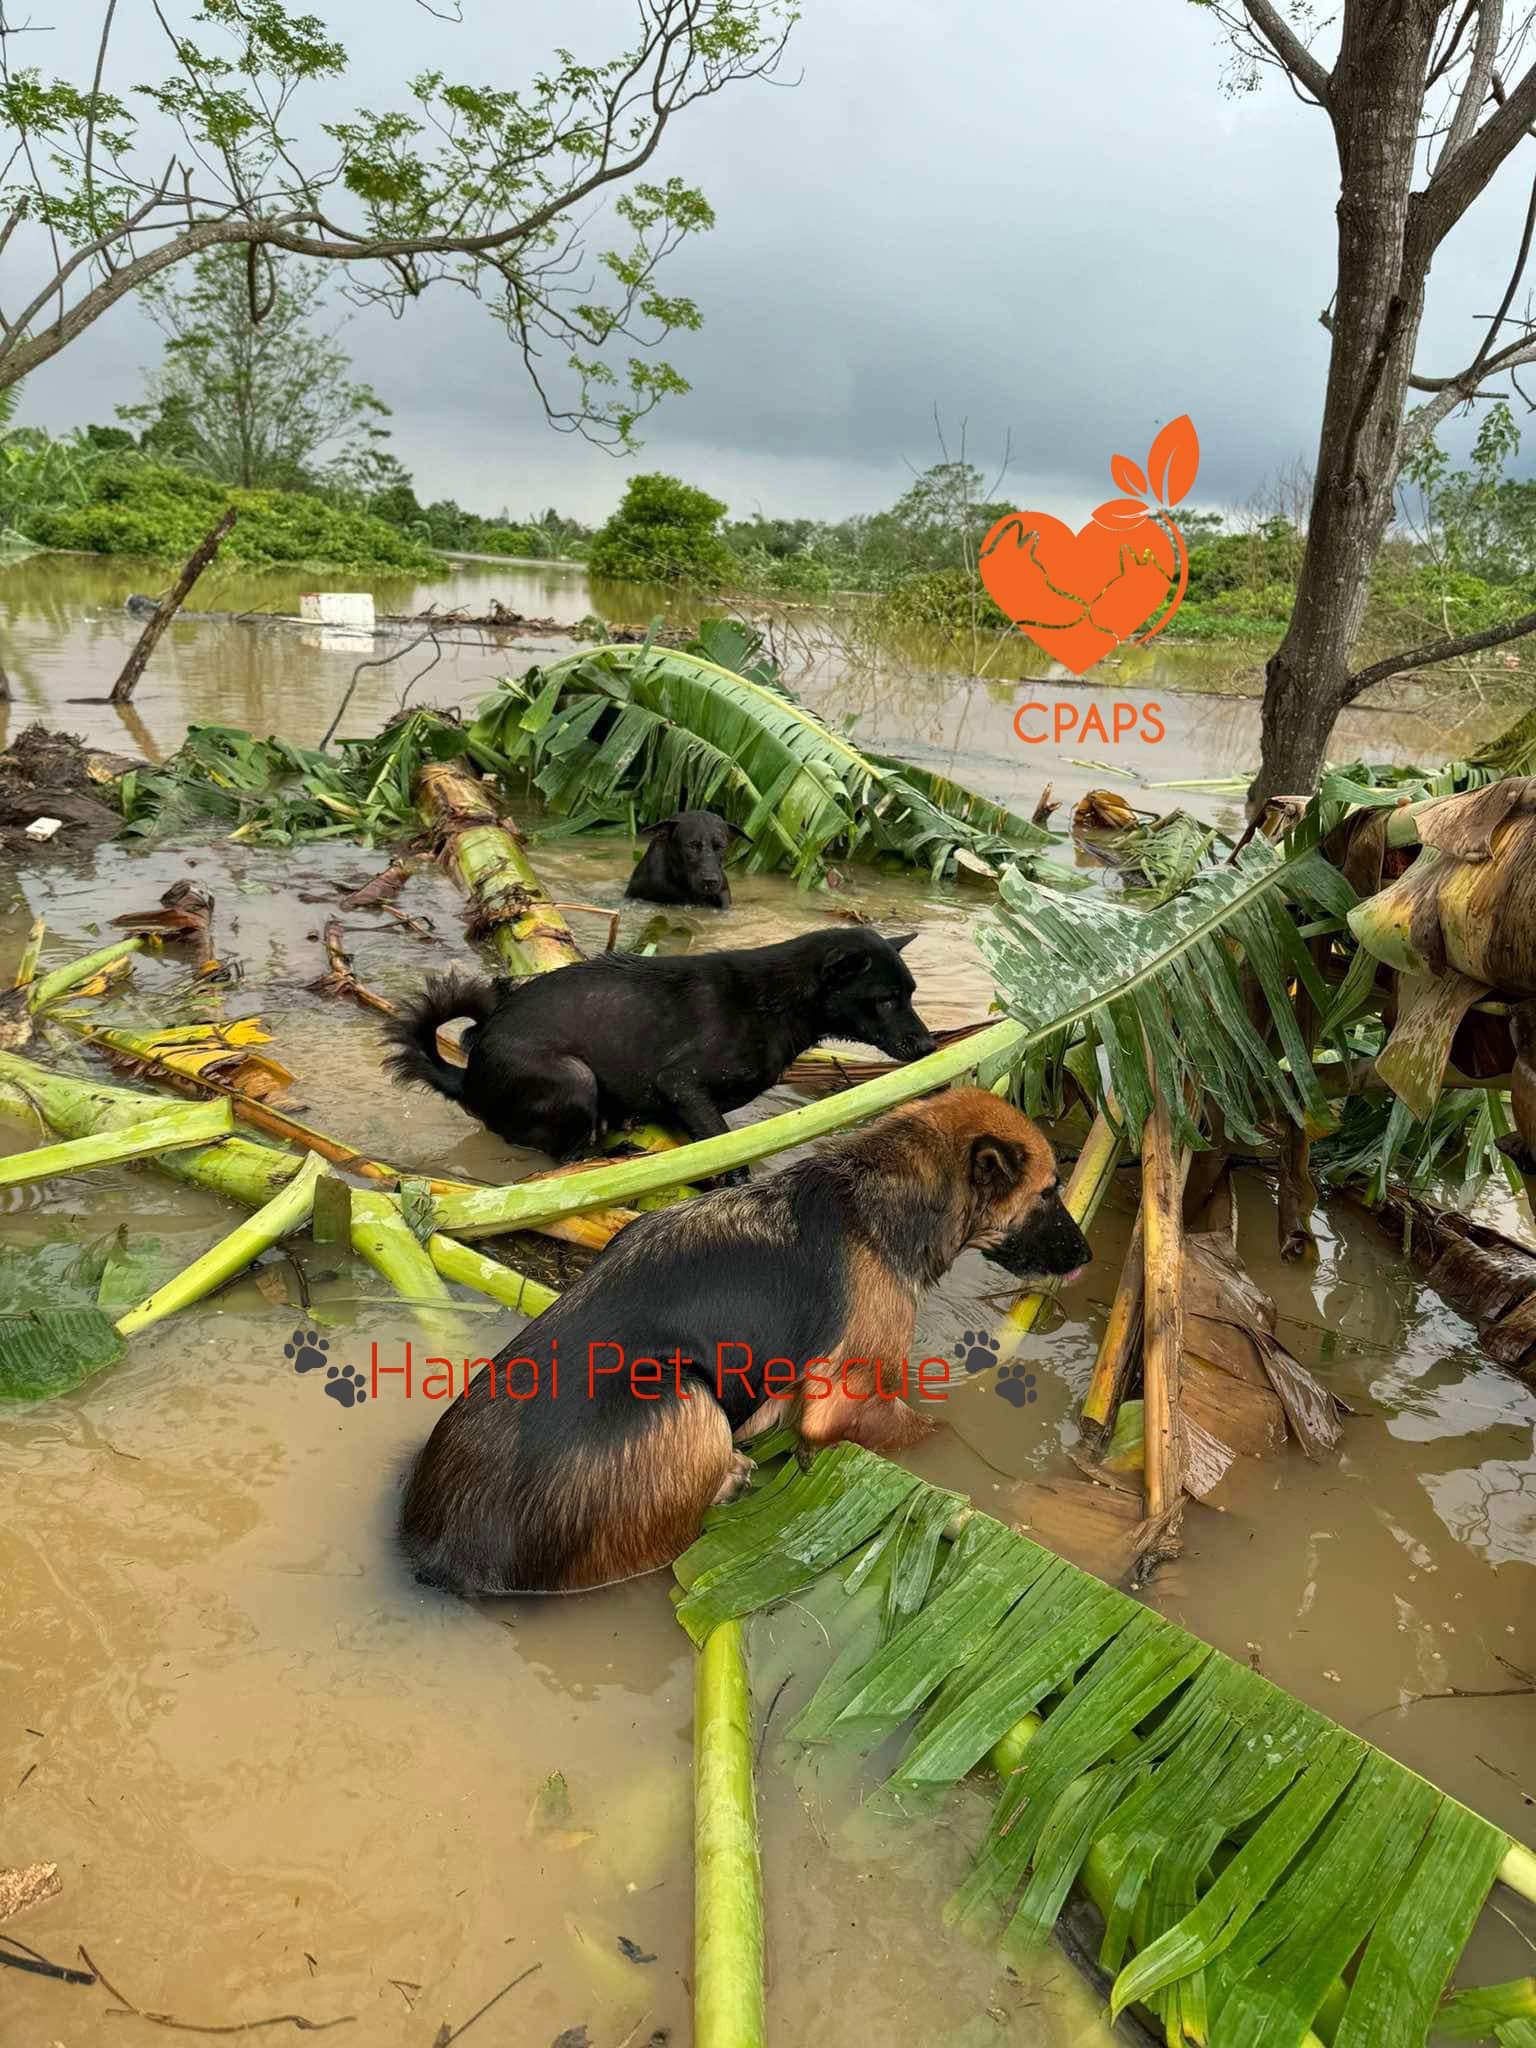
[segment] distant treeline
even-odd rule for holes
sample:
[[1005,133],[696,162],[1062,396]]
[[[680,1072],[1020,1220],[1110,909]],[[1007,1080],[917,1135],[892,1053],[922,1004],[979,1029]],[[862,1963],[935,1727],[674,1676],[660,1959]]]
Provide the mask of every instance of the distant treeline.
[[[732,592],[793,601],[865,600],[883,624],[943,641],[1008,627],[975,575],[978,543],[1012,501],[984,497],[979,472],[960,462],[935,464],[886,510],[838,521],[762,516],[731,521],[724,503],[677,478],[654,473],[631,477],[616,512],[596,531],[552,509],[524,518],[474,513],[447,498],[421,503],[413,479],[393,455],[374,449],[363,462],[334,468],[290,489],[251,489],[221,481],[165,445],[164,433],[94,425],[58,437],[0,420],[0,537],[41,546],[168,559],[183,558],[231,500],[241,510],[224,559],[253,566],[309,563],[429,575],[443,551],[584,561],[594,578],[713,595]],[[1365,640],[1471,630],[1536,609],[1536,482],[1512,480],[1486,462],[1456,473],[1442,465],[1419,480],[1417,520],[1389,538],[1376,567]],[[1273,511],[1233,526],[1208,513],[1181,519],[1189,554],[1188,591],[1172,630],[1176,638],[1273,646],[1285,630],[1304,540],[1295,519]]]

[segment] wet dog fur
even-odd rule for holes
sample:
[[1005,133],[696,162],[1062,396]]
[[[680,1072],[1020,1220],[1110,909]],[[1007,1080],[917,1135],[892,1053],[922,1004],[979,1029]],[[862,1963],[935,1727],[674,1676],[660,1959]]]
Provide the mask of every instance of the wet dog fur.
[[731,907],[731,893],[723,865],[731,837],[746,838],[739,828],[706,809],[681,812],[643,829],[650,841],[626,888],[626,896],[666,905],[690,905],[726,910]]
[[[384,1028],[395,1049],[384,1063],[398,1081],[427,1085],[457,1102],[503,1140],[566,1159],[593,1148],[605,1134],[631,1123],[660,1122],[701,1140],[726,1131],[725,1113],[743,1107],[776,1082],[794,1059],[827,1036],[868,1044],[904,1061],[933,1051],[934,1040],[911,1005],[916,983],[899,955],[914,934],[890,940],[867,928],[841,926],[765,947],[648,957],[608,954],[513,983],[438,976]],[[437,1029],[461,1015],[475,1020],[463,1039],[466,1067],[446,1062],[437,1046]]]
[[[763,1179],[640,1217],[605,1249],[561,1300],[519,1333],[438,1420],[409,1477],[400,1530],[404,1551],[421,1582],[463,1596],[581,1591],[666,1566],[696,1537],[705,1509],[739,1491],[751,1467],[734,1445],[786,1418],[812,1450],[846,1439],[889,1453],[916,1443],[936,1426],[901,1400],[877,1392],[877,1360],[893,1370],[911,1354],[918,1301],[966,1249],[978,1249],[1020,1280],[1059,1277],[1089,1261],[1089,1247],[1063,1204],[1052,1150],[1032,1121],[988,1092],[966,1087],[913,1103]],[[767,1396],[760,1374],[766,1360],[858,1362],[827,1395]],[[588,1374],[589,1349],[622,1343],[626,1359],[664,1360],[652,1399],[624,1372]],[[756,1380],[716,1376],[719,1342],[750,1345]],[[549,1365],[557,1358],[562,1377],[549,1395]]]

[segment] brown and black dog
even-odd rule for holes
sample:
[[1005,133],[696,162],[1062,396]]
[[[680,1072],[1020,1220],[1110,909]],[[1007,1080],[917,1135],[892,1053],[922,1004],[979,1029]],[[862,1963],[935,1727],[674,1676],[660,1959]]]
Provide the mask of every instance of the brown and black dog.
[[606,1248],[561,1300],[522,1331],[440,1418],[409,1476],[400,1537],[419,1581],[465,1596],[578,1591],[667,1565],[697,1536],[704,1510],[738,1491],[752,1468],[732,1443],[788,1418],[813,1450],[846,1438],[888,1452],[911,1445],[934,1428],[898,1395],[919,1380],[912,1348],[918,1301],[966,1249],[978,1249],[1021,1280],[1064,1277],[1089,1260],[1088,1245],[1063,1203],[1052,1149],[1030,1119],[988,1092],[956,1088],[896,1111],[748,1187],[723,1190],[639,1218]]

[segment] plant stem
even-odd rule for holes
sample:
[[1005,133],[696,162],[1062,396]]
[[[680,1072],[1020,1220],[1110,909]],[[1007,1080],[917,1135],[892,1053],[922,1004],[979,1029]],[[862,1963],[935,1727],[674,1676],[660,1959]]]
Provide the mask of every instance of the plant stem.
[[763,1914],[759,1842],[753,1776],[750,1696],[740,1621],[720,1623],[704,1642],[696,1661],[694,1754],[695,1836],[694,2048],[763,2048],[766,2038],[763,1978]]
[[452,1297],[429,1251],[412,1233],[397,1203],[375,1190],[353,1190],[351,1197],[351,1247],[410,1302],[441,1304],[441,1308],[423,1307],[419,1317],[436,1342],[451,1341],[460,1333],[458,1319],[451,1317]]
[[33,980],[46,927],[44,918],[39,917],[33,924],[14,978],[13,988],[26,988]]
[[427,1241],[426,1249],[436,1270],[443,1279],[470,1286],[530,1318],[541,1314],[559,1298],[556,1292],[472,1248],[436,1232]]
[[0,1158],[0,1187],[21,1185],[103,1166],[123,1163],[152,1154],[214,1143],[231,1132],[234,1120],[227,1102],[173,1106],[132,1126],[59,1143]]
[[[17,1055],[0,1052],[0,1090],[8,1082],[18,1101],[41,1115],[48,1126],[72,1138],[135,1128],[166,1110],[162,1101],[137,1091],[60,1076]],[[252,1208],[261,1208],[294,1179],[306,1162],[300,1156],[231,1136],[215,1144],[176,1153],[157,1152],[149,1162],[168,1175]],[[511,1306],[542,1312],[531,1305],[548,1290],[445,1236],[434,1236],[429,1245],[434,1268]],[[423,1297],[438,1293],[436,1269]],[[438,1246],[450,1264],[437,1269]],[[9,1109],[4,1094],[0,1092],[0,1113]],[[353,1191],[354,1205],[366,1191]]]
[[1154,1085],[1153,1106],[1143,1129],[1143,1225],[1145,1266],[1143,1366],[1145,1395],[1145,1469],[1147,1518],[1155,1522],[1177,1502],[1183,1489],[1183,1468],[1180,1381],[1183,1342],[1181,1181],[1174,1158],[1169,1112],[1162,1090]]
[[1138,1213],[1081,1411],[1082,1426],[1106,1437],[1110,1432],[1124,1392],[1141,1334],[1144,1291],[1144,1218]]
[[267,1203],[184,1270],[123,1315],[116,1324],[119,1334],[126,1338],[180,1310],[193,1305],[215,1289],[244,1271],[258,1255],[285,1235],[307,1223],[313,1205],[315,1183],[326,1168],[319,1158],[312,1154],[303,1161],[294,1177]]
[[[0,1052],[0,1084],[7,1081],[38,1110],[50,1127],[65,1137],[76,1138],[135,1126],[167,1109],[163,1100],[132,1090],[59,1075],[18,1055]],[[302,1162],[297,1155],[232,1137],[201,1148],[154,1157],[157,1170],[252,1207],[260,1207],[292,1179]]]
[[29,1010],[36,1012],[70,989],[87,980],[100,969],[141,950],[144,942],[141,937],[132,937],[115,943],[81,959],[53,971],[32,985],[28,1001]]

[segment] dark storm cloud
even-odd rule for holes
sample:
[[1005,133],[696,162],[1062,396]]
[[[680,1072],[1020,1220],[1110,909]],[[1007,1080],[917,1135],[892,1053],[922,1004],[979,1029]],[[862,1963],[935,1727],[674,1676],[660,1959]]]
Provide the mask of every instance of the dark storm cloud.
[[[664,283],[699,300],[707,324],[666,348],[694,388],[647,423],[639,465],[675,467],[743,509],[837,513],[875,508],[937,455],[933,411],[989,472],[1011,434],[1010,495],[1076,517],[1110,491],[1109,454],[1142,454],[1160,422],[1188,410],[1202,437],[1201,502],[1241,503],[1271,474],[1313,451],[1327,348],[1318,317],[1331,289],[1335,176],[1326,123],[1278,85],[1236,100],[1221,93],[1222,52],[1210,14],[1181,0],[1080,0],[1070,9],[981,0],[960,11],[921,0],[810,0],[785,71],[796,87],[742,86],[682,117],[657,168],[697,179],[716,206],[719,227],[673,258]],[[477,504],[606,511],[632,466],[550,433],[500,329],[467,295],[441,289],[397,323],[370,313],[347,330],[359,370],[394,408],[395,443],[424,490]],[[379,107],[425,62],[478,79],[522,79],[557,42],[597,56],[620,48],[631,20],[620,0],[525,0],[514,10],[466,0],[466,26],[451,29],[404,0],[334,0],[320,10],[354,52],[353,99]],[[1441,256],[1422,357],[1440,370],[1466,359],[1477,332],[1469,314],[1497,297],[1522,195],[1498,186]],[[156,337],[134,311],[121,312],[32,382],[27,415],[63,425],[132,398]],[[155,55],[149,43],[117,54],[145,76]]]

